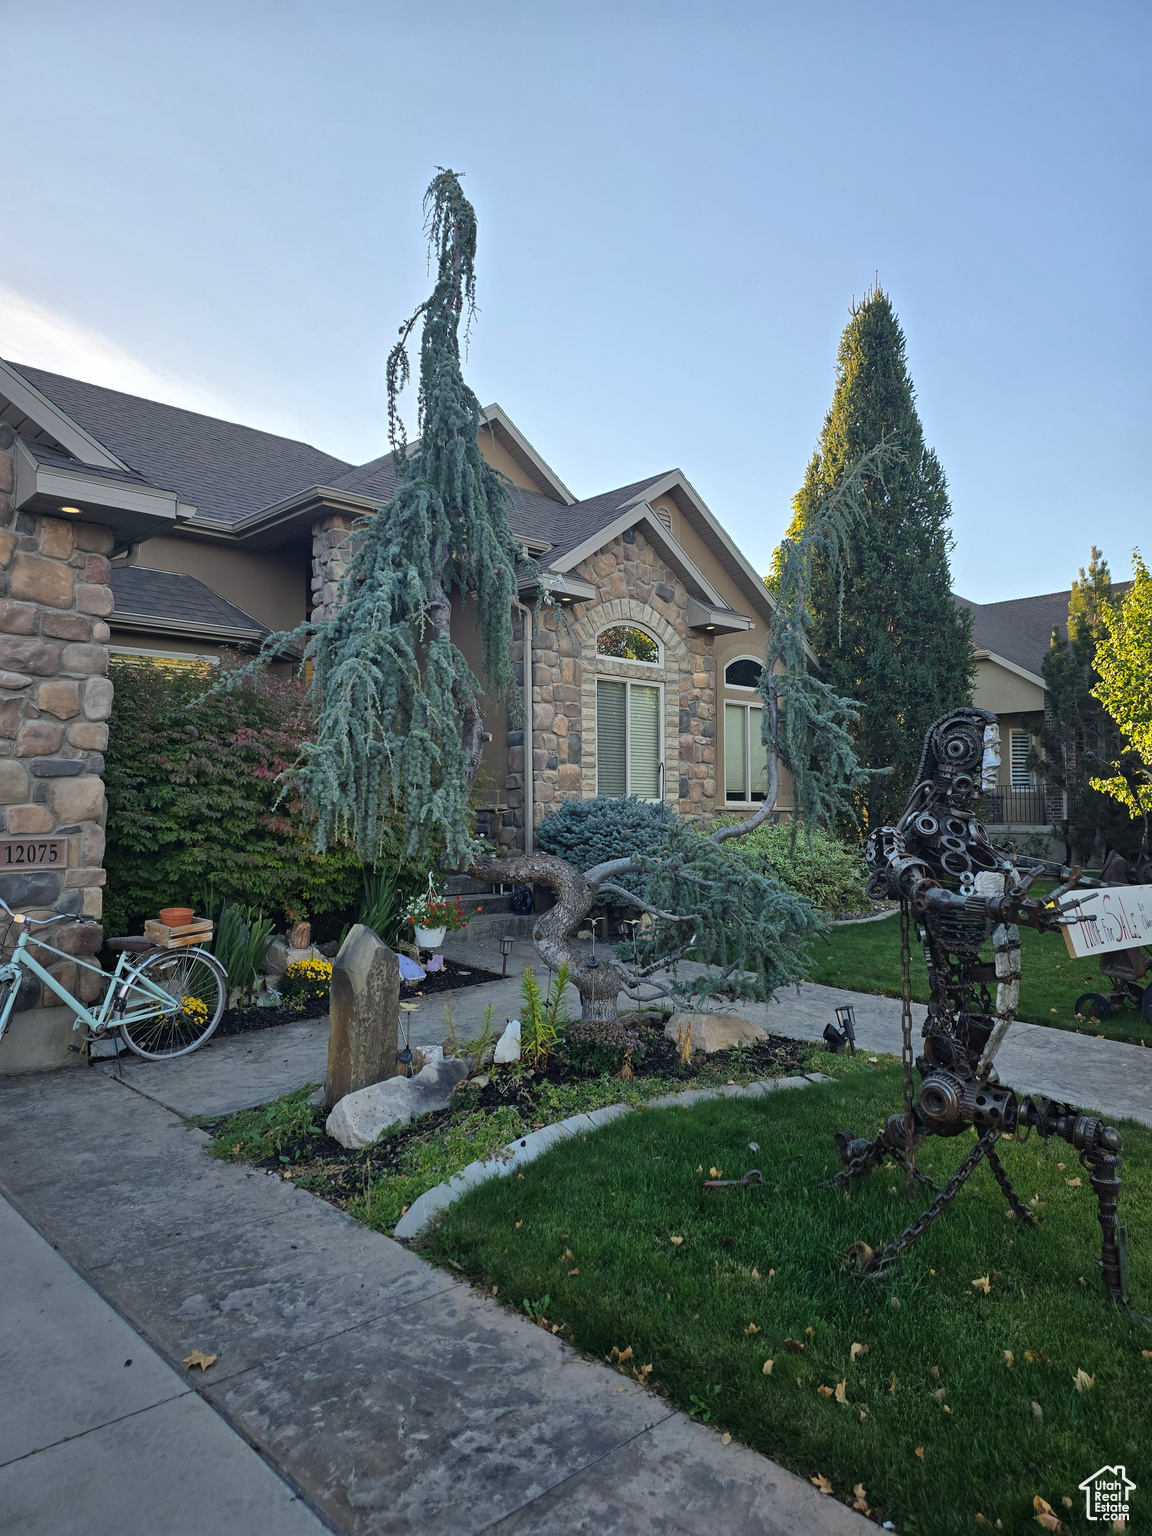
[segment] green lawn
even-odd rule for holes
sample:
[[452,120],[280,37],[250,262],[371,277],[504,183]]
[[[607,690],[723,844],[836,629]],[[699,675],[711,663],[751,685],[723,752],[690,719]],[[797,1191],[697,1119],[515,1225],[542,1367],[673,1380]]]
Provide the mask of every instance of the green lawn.
[[[1106,1304],[1097,1266],[1099,1232],[1086,1176],[1065,1143],[1001,1143],[1003,1159],[1026,1201],[1038,1196],[1036,1228],[1012,1220],[988,1169],[982,1168],[920,1242],[885,1277],[857,1279],[843,1270],[839,1256],[853,1240],[888,1241],[911,1219],[899,1173],[883,1170],[848,1193],[817,1188],[838,1166],[831,1133],[844,1124],[869,1133],[900,1103],[899,1068],[859,1060],[832,1085],[680,1110],[641,1110],[584,1139],[564,1142],[514,1176],[490,1181],[454,1204],[427,1238],[426,1251],[518,1311],[540,1315],[595,1358],[628,1357],[624,1365],[674,1402],[810,1478],[827,1477],[835,1496],[852,1503],[856,1483],[875,1516],[913,1533],[972,1533],[978,1512],[1005,1531],[1033,1530],[1034,1497],[1044,1498],[1072,1531],[1089,1531],[1078,1483],[1104,1464],[1123,1463],[1136,1483],[1134,1528],[1152,1507],[1152,1329]],[[1132,1234],[1132,1285],[1137,1306],[1152,1312],[1152,1133],[1128,1124],[1122,1211]],[[928,1144],[920,1161],[941,1183],[972,1144],[971,1136]],[[737,1177],[752,1165],[779,1187],[706,1193],[701,1186],[712,1167]],[[1093,1379],[1087,1391],[1074,1386],[1079,1369]]]
[[[1081,1022],[1073,1012],[1078,997],[1087,991],[1106,993],[1110,987],[1094,962],[1071,960],[1062,935],[1021,928],[1022,970],[1019,1017],[1026,1021],[1137,1044],[1152,1043],[1152,1032],[1137,1008],[1126,1006],[1102,1023]],[[828,946],[818,941],[813,947],[813,963],[809,979],[827,985],[898,998],[900,989],[899,920],[896,914],[877,922],[844,925],[830,929]],[[922,950],[914,938],[912,950],[913,999],[926,1004],[928,1000],[927,974]]]

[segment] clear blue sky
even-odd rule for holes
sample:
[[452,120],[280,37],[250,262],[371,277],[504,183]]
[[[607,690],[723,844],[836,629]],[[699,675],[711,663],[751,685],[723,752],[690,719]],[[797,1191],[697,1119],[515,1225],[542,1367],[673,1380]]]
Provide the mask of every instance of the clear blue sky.
[[427,289],[419,198],[437,163],[460,170],[480,216],[479,315],[468,374],[482,401],[497,400],[579,496],[679,465],[760,569],[766,569],[831,397],[837,340],[851,304],[879,273],[904,326],[923,421],[951,482],[956,589],[983,602],[1065,587],[1096,541],[1123,575],[1134,542],[1152,551],[1147,454],[1151,10],[1144,4],[919,0],[864,3],[571,3],[357,3],[1,0],[0,353],[286,433],[358,462],[384,450],[384,360],[397,326]]

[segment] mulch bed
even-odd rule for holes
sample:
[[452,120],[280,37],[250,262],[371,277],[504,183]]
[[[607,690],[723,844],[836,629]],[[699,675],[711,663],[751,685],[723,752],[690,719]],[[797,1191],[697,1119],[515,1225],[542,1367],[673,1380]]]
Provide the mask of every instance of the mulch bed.
[[[314,1002],[298,1008],[283,1005],[262,1007],[254,1006],[225,1010],[213,1038],[221,1038],[282,1025],[316,1020],[325,1017],[325,1005]],[[465,966],[446,958],[444,971],[430,973],[418,983],[401,983],[401,1000],[427,996],[502,979],[498,974],[473,966]]]
[[[313,1110],[313,1133],[285,1145],[280,1154],[251,1164],[270,1172],[285,1173],[290,1167],[294,1181],[333,1203],[343,1207],[354,1196],[363,1194],[368,1173],[375,1176],[399,1169],[405,1146],[413,1139],[429,1135],[461,1109],[492,1112],[507,1106],[515,1107],[528,1125],[537,1122],[536,1100],[545,1085],[577,1082],[589,1074],[574,1072],[559,1058],[542,1071],[489,1071],[483,1087],[473,1087],[465,1102],[430,1113],[366,1149],[350,1150],[324,1132],[326,1112],[322,1106]],[[732,1060],[730,1051],[682,1064],[676,1045],[655,1030],[645,1030],[645,1054],[636,1076],[687,1085],[698,1081],[709,1088],[724,1080],[725,1065]],[[773,1036],[741,1050],[740,1064],[757,1078],[785,1076],[795,1071],[812,1051],[811,1042]],[[199,1123],[211,1133],[225,1123],[226,1118]]]

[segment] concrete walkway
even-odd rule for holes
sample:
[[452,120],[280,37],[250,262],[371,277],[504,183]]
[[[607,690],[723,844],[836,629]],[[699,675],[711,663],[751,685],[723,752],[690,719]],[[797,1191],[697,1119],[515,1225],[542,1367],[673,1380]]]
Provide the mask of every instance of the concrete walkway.
[[0,1507],[0,1532],[39,1536],[200,1536],[208,1528],[217,1536],[250,1536],[261,1530],[284,1536],[318,1536],[327,1528],[274,1471],[196,1392],[186,1367],[170,1365],[126,1323],[4,1199],[0,1198]]
[[[3,1358],[10,1464],[0,1469],[0,1531],[145,1535],[205,1530],[289,1533],[315,1529],[287,1483],[335,1530],[362,1536],[565,1536],[569,1533],[710,1536],[719,1527],[732,1536],[846,1536],[872,1527],[777,1465],[673,1411],[663,1400],[574,1350],[277,1176],[206,1158],[205,1136],[160,1103],[102,1071],[82,1069],[0,1081],[0,1190],[57,1253],[27,1235],[18,1245],[33,1256],[5,1268],[2,1312],[12,1316],[14,1367]],[[195,1349],[219,1356],[190,1392],[183,1358]],[[28,1318],[50,1297],[55,1274],[67,1283],[39,1329]],[[24,1406],[47,1381],[38,1419]],[[187,1080],[179,1092],[184,1111],[192,1109]],[[132,1424],[148,1430],[128,1443]]]

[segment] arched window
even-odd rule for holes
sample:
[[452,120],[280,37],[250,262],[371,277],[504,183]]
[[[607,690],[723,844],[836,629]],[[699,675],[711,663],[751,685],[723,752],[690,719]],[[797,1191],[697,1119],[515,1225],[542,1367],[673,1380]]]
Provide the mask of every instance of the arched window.
[[596,645],[598,654],[607,657],[658,665],[660,661],[660,647],[656,639],[640,628],[629,625],[617,625],[606,629],[598,635]]
[[724,675],[725,685],[729,687],[748,688],[758,688],[762,671],[762,664],[759,660],[749,657],[742,657],[731,662],[726,666]]

